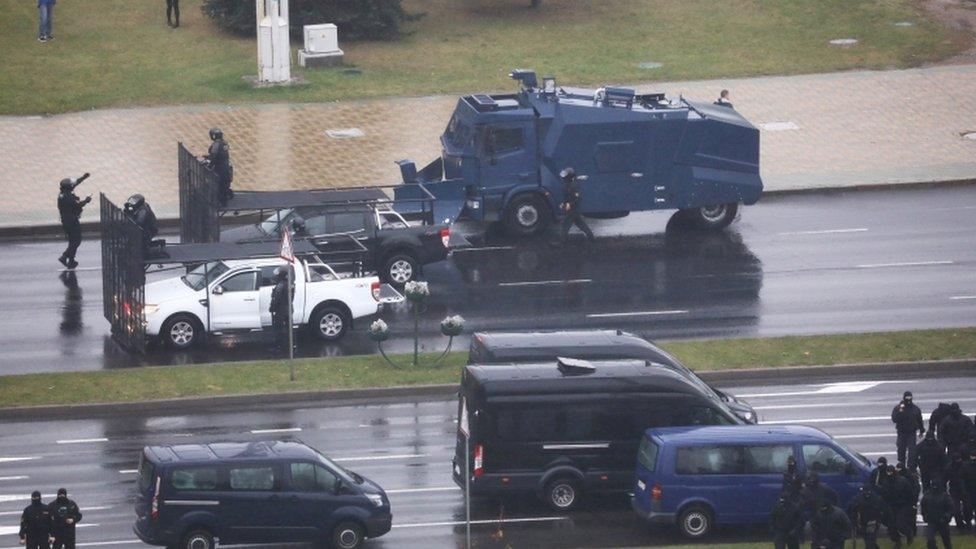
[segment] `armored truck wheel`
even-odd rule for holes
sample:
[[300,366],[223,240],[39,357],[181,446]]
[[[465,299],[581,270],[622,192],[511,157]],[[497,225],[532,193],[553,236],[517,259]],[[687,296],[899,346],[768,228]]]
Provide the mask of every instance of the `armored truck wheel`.
[[548,206],[540,197],[530,194],[526,194],[513,199],[506,209],[504,217],[504,225],[508,233],[513,236],[533,236],[542,233],[550,223],[550,215]]
[[705,206],[681,210],[681,214],[684,220],[696,228],[704,230],[720,230],[728,226],[734,219],[737,213],[738,203],[728,203],[724,204]]

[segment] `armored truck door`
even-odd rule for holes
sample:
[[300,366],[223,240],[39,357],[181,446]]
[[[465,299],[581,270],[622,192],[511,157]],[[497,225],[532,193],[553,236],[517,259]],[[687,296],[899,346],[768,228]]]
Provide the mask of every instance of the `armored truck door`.
[[482,181],[486,188],[497,188],[502,193],[513,187],[523,185],[533,185],[538,183],[538,173],[536,156],[537,148],[535,130],[532,121],[526,121],[492,125],[487,127],[479,151]]
[[581,207],[582,213],[610,214],[655,208],[653,182],[648,159],[641,153],[642,145],[640,140],[621,139],[596,142],[593,148],[590,170],[584,171],[577,169],[577,173],[586,175],[588,179],[580,184],[583,194]]

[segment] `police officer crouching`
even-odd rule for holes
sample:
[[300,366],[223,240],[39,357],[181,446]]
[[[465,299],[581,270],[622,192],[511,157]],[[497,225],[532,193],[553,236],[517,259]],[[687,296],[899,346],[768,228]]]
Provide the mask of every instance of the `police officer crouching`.
[[153,238],[158,234],[158,228],[157,219],[152,209],[141,194],[133,194],[125,203],[124,208],[126,215],[142,230],[143,244],[143,249],[148,250],[152,243]]
[[78,506],[75,502],[67,497],[67,492],[65,488],[60,488],[57,493],[57,497],[48,507],[53,525],[53,549],[75,549],[75,532],[76,524],[81,521],[82,515]]
[[580,205],[582,198],[582,192],[575,171],[572,167],[566,167],[559,174],[563,184],[563,199],[562,208],[564,211],[564,216],[560,226],[559,237],[560,243],[564,243],[568,235],[569,229],[574,225],[582,231],[592,243],[595,238],[591,230],[582,218],[580,210]]
[[31,504],[25,508],[22,514],[19,533],[20,543],[25,545],[29,549],[49,549],[52,541],[52,522],[50,512],[47,506],[42,503],[40,492],[34,491],[31,496]]
[[846,539],[851,533],[852,525],[847,514],[827,500],[821,500],[817,506],[817,510],[811,519],[812,541],[811,548],[816,549],[843,549]]
[[272,325],[275,337],[275,344],[277,349],[287,349],[289,336],[288,332],[289,312],[294,295],[294,288],[292,288],[291,295],[292,300],[288,298],[288,266],[281,266],[276,268],[274,272],[275,280],[275,285],[272,290],[270,306],[270,310],[272,317]]
[[78,266],[75,256],[82,239],[80,219],[84,206],[91,202],[91,196],[87,196],[84,200],[80,200],[74,193],[74,189],[91,175],[86,173],[76,180],[66,178],[61,180],[58,199],[57,203],[61,222],[68,243],[67,247],[58,260],[67,268],[72,269]]

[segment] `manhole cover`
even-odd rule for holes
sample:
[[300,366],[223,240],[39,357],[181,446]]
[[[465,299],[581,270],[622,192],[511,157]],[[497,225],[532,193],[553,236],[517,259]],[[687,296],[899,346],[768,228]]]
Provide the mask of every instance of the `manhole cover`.
[[656,62],[642,62],[637,65],[639,69],[644,69],[648,70],[653,69],[657,69],[662,67],[664,63]]
[[976,131],[968,131],[970,132],[966,132],[962,133],[962,137],[969,140],[976,141]]
[[799,127],[794,123],[790,121],[783,122],[771,122],[758,124],[762,130],[774,132],[779,131],[792,131],[799,130]]
[[362,137],[366,134],[361,129],[357,128],[347,128],[343,129],[330,129],[325,132],[328,136],[334,139],[344,139]]
[[900,22],[896,22],[892,23],[893,26],[898,27],[911,27],[915,26],[915,23],[908,21],[898,21]]
[[858,39],[848,38],[842,38],[838,39],[830,40],[829,43],[833,45],[844,46],[850,46],[854,45],[858,43]]

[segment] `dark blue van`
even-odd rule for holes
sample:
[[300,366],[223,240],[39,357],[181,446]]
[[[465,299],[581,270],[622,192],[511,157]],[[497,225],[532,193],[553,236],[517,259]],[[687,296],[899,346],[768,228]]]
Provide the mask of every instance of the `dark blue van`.
[[836,490],[841,508],[845,510],[859,488],[870,477],[871,467],[869,460],[816,428],[804,426],[742,426],[683,427],[647,429],[641,441],[638,452],[633,507],[637,513],[652,523],[676,524],[683,535],[692,538],[703,538],[718,524],[768,523],[774,505],[782,487],[782,476],[789,456],[795,456],[798,468],[802,473],[817,472],[822,482]]
[[336,464],[315,450],[299,442],[262,441],[245,443],[220,443],[145,447],[140,456],[135,533],[145,543],[183,549],[212,549],[216,544],[313,542],[342,549],[354,549],[361,546],[364,539],[381,536],[391,530],[392,518],[389,499],[378,485]]

